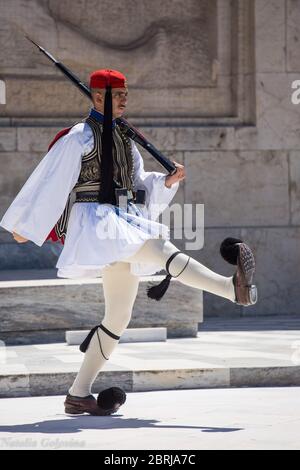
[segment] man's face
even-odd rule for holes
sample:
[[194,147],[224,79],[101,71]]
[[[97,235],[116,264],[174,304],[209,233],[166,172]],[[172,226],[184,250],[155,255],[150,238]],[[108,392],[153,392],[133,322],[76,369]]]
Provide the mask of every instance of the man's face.
[[[113,118],[121,117],[125,111],[127,103],[128,95],[128,88],[113,88],[112,91],[113,116]],[[94,90],[92,94],[93,96],[93,101],[95,109],[103,114],[104,114],[105,90],[106,89],[100,89],[98,90]]]

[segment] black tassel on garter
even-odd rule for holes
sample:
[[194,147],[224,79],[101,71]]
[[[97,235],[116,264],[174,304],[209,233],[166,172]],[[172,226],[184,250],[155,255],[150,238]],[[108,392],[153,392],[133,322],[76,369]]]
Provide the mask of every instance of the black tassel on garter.
[[152,286],[147,289],[147,296],[152,299],[159,300],[163,297],[168,288],[170,284],[170,281],[172,277],[169,273],[161,282],[160,284]]
[[92,328],[85,339],[81,344],[79,348],[81,352],[85,353],[93,336],[97,329],[98,327],[99,329],[100,325],[97,325],[93,328]]
[[177,277],[183,272],[187,265],[189,261],[190,257],[188,257],[188,260],[186,264],[179,274],[176,276],[172,276],[169,271],[169,266],[171,262],[177,254],[184,253],[180,251],[176,251],[178,252],[173,253],[167,261],[166,264],[166,270],[168,273],[166,277],[157,285],[155,285],[147,289],[147,296],[152,299],[159,301],[164,295],[168,288],[172,277]]

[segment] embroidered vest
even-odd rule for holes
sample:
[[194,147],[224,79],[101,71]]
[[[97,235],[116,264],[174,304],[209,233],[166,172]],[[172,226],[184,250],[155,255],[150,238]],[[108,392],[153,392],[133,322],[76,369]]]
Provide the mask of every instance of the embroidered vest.
[[[93,132],[94,144],[92,151],[82,157],[82,164],[80,174],[77,182],[73,190],[76,194],[76,202],[99,202],[99,195],[101,180],[101,161],[102,149],[101,140],[103,129],[103,124],[99,122],[90,116],[85,121],[91,128]],[[112,151],[113,155],[113,177],[115,187],[124,188],[133,191],[133,181],[134,163],[132,149],[130,141],[121,131],[117,124],[113,130],[113,147]],[[115,202],[111,201],[112,205]]]

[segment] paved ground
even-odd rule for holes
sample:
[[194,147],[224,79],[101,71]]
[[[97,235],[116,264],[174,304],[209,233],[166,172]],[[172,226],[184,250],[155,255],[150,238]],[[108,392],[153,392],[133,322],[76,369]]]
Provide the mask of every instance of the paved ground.
[[[169,389],[256,386],[273,386],[300,385],[300,330],[296,329],[299,319],[285,319],[285,323],[277,326],[275,319],[246,319],[227,321],[225,326],[220,320],[206,321],[197,338],[171,339],[166,342],[148,343],[120,343],[101,373],[95,386],[95,391],[107,386],[113,382],[129,391],[144,391]],[[77,346],[68,346],[64,343],[0,347],[0,396],[5,397],[19,396],[54,395],[65,393],[79,368],[83,357]],[[254,331],[260,322],[262,326],[260,331]],[[284,321],[277,318],[277,322]]]
[[[197,338],[169,339],[165,342],[133,343],[120,343],[115,350],[109,361],[105,366],[105,370],[142,370],[194,367],[198,368],[260,366],[267,367],[300,365],[300,331],[275,331],[253,332],[249,331],[229,332],[218,332],[200,331]],[[29,372],[43,373],[76,371],[83,358],[78,346],[69,346],[65,343],[52,343],[48,344],[17,346],[9,346],[2,350],[2,358],[6,357],[6,362],[1,369],[9,371],[17,370],[18,365],[26,367]]]
[[[155,343],[139,343],[119,344],[98,378],[97,387],[101,386],[101,380],[112,381],[130,391],[158,390],[180,388],[201,388],[237,386],[249,386],[300,385],[300,335],[298,331],[235,332],[200,332],[198,338],[176,339]],[[68,346],[63,343],[23,346],[10,346],[1,348],[0,396],[52,395],[65,392],[79,368],[83,357],[77,346]]]
[[[127,401],[118,414],[110,417],[66,416],[63,410],[64,396],[49,396],[18,398],[1,398],[0,403],[0,449],[104,449],[111,450],[216,449],[300,449],[300,387],[263,388],[263,386],[300,384],[300,343],[299,318],[276,317],[266,318],[245,318],[229,320],[211,319],[204,322],[197,338],[169,340],[163,343],[142,343],[120,344],[99,376],[96,388],[115,384],[140,393],[128,393]],[[0,348],[0,394],[8,396],[18,395],[41,395],[65,393],[79,367],[82,357],[76,346],[55,343],[29,346],[13,346]],[[256,386],[261,388],[241,388],[245,385]]]
[[127,401],[118,414],[108,417],[94,417],[87,415],[73,417],[64,415],[62,403],[64,398],[59,396],[6,399],[0,400],[0,449],[105,449],[109,450],[124,449],[130,450],[147,449],[179,449],[300,449],[300,388],[250,388],[244,389],[193,390],[145,392],[127,394]]

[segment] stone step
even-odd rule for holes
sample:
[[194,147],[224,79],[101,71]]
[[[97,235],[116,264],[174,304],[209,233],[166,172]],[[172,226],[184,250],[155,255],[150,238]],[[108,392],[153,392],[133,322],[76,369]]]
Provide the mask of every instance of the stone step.
[[[131,328],[125,330],[120,339],[118,343],[125,343],[148,342],[159,342],[167,340],[167,328]],[[80,345],[84,340],[88,334],[90,330],[82,330],[78,331],[66,331],[65,337],[67,345]]]
[[[88,280],[84,279],[74,280],[54,278],[50,279],[44,278],[45,273],[25,270],[19,272],[20,280],[0,280],[0,304],[1,314],[0,339],[8,344],[22,344],[60,342],[64,341],[66,330],[88,330],[102,321],[105,308],[103,291],[102,278]],[[138,294],[136,299],[129,328],[154,328],[159,327],[166,328],[168,337],[193,337],[197,335],[198,325],[203,319],[203,304],[201,291],[185,286],[173,279],[167,292],[162,300],[158,302],[148,298],[146,290],[149,282],[158,283],[166,276],[157,275],[141,277]],[[5,278],[2,271],[2,279]]]
[[[98,376],[93,389],[94,393],[113,385],[123,387],[127,392],[175,389],[275,386],[300,386],[300,363],[294,347],[299,336],[298,331],[280,332],[242,332],[204,332],[195,338],[168,339],[167,342],[147,343],[127,343],[119,344]],[[80,367],[84,356],[79,350],[78,346],[69,346],[63,343],[0,347],[0,397],[51,395],[65,394],[72,383]]]
[[[92,392],[95,394],[106,388],[113,386],[121,387],[127,392],[136,392],[162,390],[191,389],[206,389],[256,387],[275,387],[300,386],[300,380],[299,367],[293,366],[289,367],[262,367],[228,368],[224,367],[206,368],[180,368],[166,369],[162,368],[127,370],[117,370],[101,371],[101,377],[94,382]],[[64,395],[76,377],[76,372],[27,373],[23,368],[8,374],[0,374],[0,398],[5,398],[33,396],[43,396]]]

